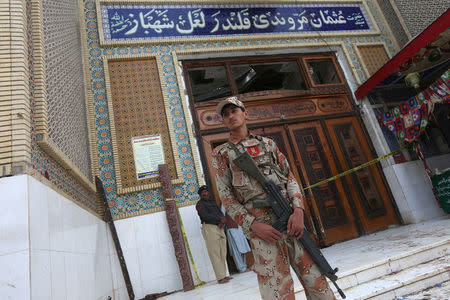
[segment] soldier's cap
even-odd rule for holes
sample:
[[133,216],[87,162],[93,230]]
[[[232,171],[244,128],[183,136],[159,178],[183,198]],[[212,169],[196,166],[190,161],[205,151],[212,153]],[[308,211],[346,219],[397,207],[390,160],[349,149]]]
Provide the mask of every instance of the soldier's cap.
[[219,102],[219,103],[216,108],[216,113],[220,115],[222,115],[222,111],[226,105],[233,105],[241,108],[245,111],[245,107],[243,103],[239,100],[237,96],[231,96],[233,97],[228,97],[225,99]]
[[198,194],[200,194],[202,191],[207,190],[208,190],[208,187],[205,185],[201,185],[203,186],[200,186],[198,190]]

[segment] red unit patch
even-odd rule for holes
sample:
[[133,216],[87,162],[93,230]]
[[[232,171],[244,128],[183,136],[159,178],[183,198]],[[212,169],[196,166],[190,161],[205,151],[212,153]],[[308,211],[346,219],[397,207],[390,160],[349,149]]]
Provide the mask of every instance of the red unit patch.
[[248,153],[252,156],[257,156],[260,152],[259,148],[257,147],[259,146],[251,146],[247,148]]

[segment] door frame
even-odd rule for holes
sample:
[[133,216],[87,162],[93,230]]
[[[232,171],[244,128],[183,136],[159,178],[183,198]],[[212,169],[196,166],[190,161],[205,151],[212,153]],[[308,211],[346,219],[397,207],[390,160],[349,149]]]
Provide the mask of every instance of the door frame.
[[[229,135],[228,130],[220,124],[205,128],[201,126],[201,122],[198,111],[207,109],[214,111],[216,105],[221,99],[217,99],[204,102],[195,103],[193,97],[190,87],[189,77],[186,72],[186,67],[200,61],[203,66],[210,64],[215,66],[217,61],[224,61],[228,60],[239,61],[239,60],[245,61],[248,57],[255,61],[265,62],[266,60],[273,61],[279,58],[288,58],[291,56],[296,56],[298,60],[302,75],[309,90],[296,93],[281,93],[270,91],[263,93],[254,93],[239,95],[241,99],[247,107],[255,106],[264,103],[270,102],[274,103],[280,101],[306,101],[313,98],[318,99],[317,106],[321,98],[341,98],[348,102],[349,109],[345,111],[339,111],[321,115],[312,115],[300,116],[289,119],[271,120],[270,124],[261,120],[257,120],[248,124],[249,129],[267,126],[289,126],[289,124],[311,121],[317,121],[321,124],[327,138],[330,142],[330,136],[325,123],[327,119],[347,117],[351,116],[356,118],[363,133],[365,141],[371,153],[372,157],[377,156],[374,147],[365,127],[365,125],[351,96],[351,92],[346,81],[341,68],[334,53],[315,53],[313,54],[286,54],[263,56],[254,56],[239,58],[220,58],[214,59],[188,60],[182,61],[184,76],[191,111],[196,134],[197,143],[201,160],[207,164],[202,166],[205,174],[205,182],[216,189],[215,182],[212,178],[214,172],[210,169],[211,163],[211,158],[206,155],[207,152],[212,151],[210,143],[213,136],[220,136],[225,143]],[[304,65],[308,59],[321,59],[330,57],[342,82],[333,84],[317,85],[311,83],[312,79]],[[379,163],[376,165],[384,185],[398,221],[402,222],[399,211],[392,194],[381,167]],[[337,158],[338,156],[334,149],[330,149],[339,174],[344,171],[343,167]],[[359,236],[364,234],[364,229],[358,217],[356,217],[355,222]],[[341,180],[346,190],[350,189],[346,180]],[[351,200],[352,211],[356,211],[356,206]],[[227,74],[231,74],[228,69]]]

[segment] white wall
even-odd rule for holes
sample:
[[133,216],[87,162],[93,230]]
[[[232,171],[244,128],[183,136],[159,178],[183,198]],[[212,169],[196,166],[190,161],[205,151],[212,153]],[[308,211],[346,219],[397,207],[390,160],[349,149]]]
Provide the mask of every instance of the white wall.
[[390,187],[402,217],[405,224],[410,224],[417,223],[445,216],[445,212],[439,206],[433,194],[431,184],[425,172],[423,165],[421,161],[413,161],[394,165],[384,168],[385,175]]
[[33,178],[28,176],[29,205],[31,293],[31,299],[106,299],[113,291],[108,240],[106,225],[103,221],[64,197],[52,189]]
[[0,179],[0,277],[0,299],[30,299],[30,284],[29,271],[30,267],[29,260],[29,253],[30,245],[28,235],[29,221],[28,223],[27,179],[27,175],[1,178]]
[[[92,299],[103,300],[110,296],[114,299],[129,299],[110,233],[106,223],[34,178],[27,175],[0,178],[0,271],[0,299]],[[182,290],[182,284],[166,219],[165,211],[117,221],[115,223],[135,294],[137,299],[141,299],[147,294]],[[201,280],[207,281],[215,280],[212,268],[200,230],[200,222],[194,206],[180,208],[184,225],[197,269]]]
[[[166,218],[165,211],[116,221],[115,224],[129,272],[135,294],[137,299],[142,298],[148,294],[182,290],[182,283]],[[204,281],[210,281],[215,280],[214,274],[200,230],[200,221],[194,206],[180,208],[180,212],[200,279]],[[114,248],[111,249],[115,292],[119,299],[128,299],[126,289]],[[194,271],[191,264],[191,272],[194,277],[194,283],[197,284]]]
[[0,299],[100,299],[105,299],[109,296],[113,297],[113,289],[108,240],[106,224],[98,218],[75,204],[45,185],[28,175],[21,175],[4,178],[0,178],[0,203],[2,208],[0,215]]

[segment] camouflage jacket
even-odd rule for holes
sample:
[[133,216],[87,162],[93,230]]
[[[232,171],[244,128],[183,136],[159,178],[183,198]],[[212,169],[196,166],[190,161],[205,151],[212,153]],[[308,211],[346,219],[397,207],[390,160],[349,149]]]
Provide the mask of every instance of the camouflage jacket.
[[[252,200],[257,199],[266,199],[267,197],[261,184],[244,172],[232,162],[236,158],[236,154],[227,143],[225,143],[215,148],[212,154],[217,188],[220,199],[229,215],[242,227],[245,235],[250,239],[253,235],[250,226],[255,219],[261,222],[272,224],[277,218],[270,207],[253,208]],[[240,141],[228,141],[235,143],[240,152],[248,151],[258,166],[262,173],[281,187],[282,192],[292,203],[294,207],[304,208],[302,198],[301,189],[292,172],[286,158],[276,145],[274,141],[268,138],[250,134],[248,137]]]

